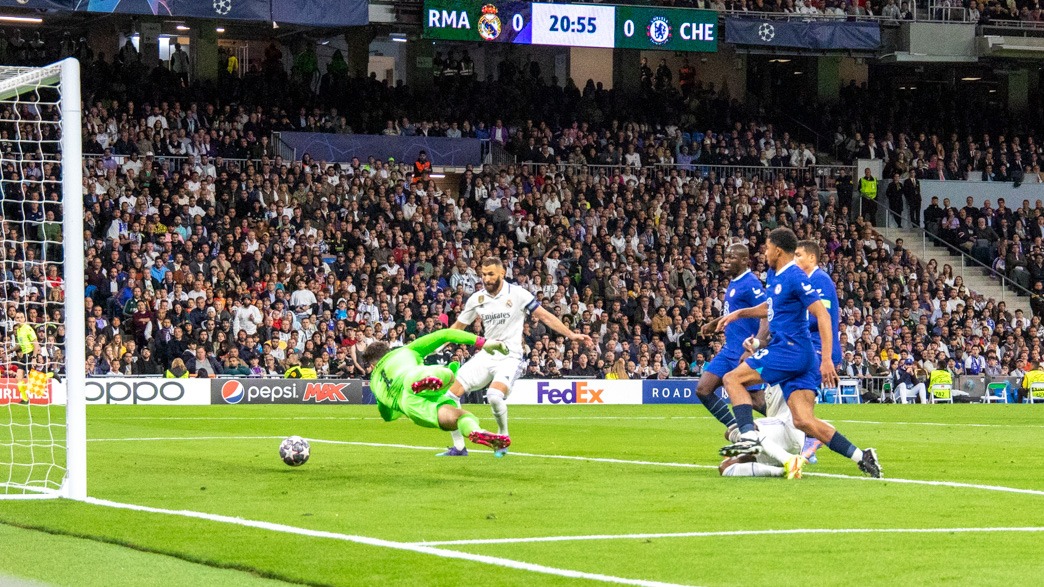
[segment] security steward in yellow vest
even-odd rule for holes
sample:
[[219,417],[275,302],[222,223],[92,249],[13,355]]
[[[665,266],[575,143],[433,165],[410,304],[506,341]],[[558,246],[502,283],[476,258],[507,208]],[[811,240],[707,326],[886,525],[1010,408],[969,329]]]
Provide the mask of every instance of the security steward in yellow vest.
[[19,368],[23,370],[23,376],[27,376],[31,367],[33,358],[36,354],[38,338],[34,328],[30,325],[26,323],[25,313],[19,312],[16,315],[16,322],[18,325],[15,332],[16,354],[16,363]]
[[871,225],[876,226],[876,222],[878,210],[877,198],[878,192],[878,180],[872,176],[871,168],[865,168],[864,176],[859,179],[858,190],[861,197],[862,207],[862,215]]
[[1021,403],[1028,397],[1031,386],[1036,383],[1044,383],[1044,362],[1035,369],[1028,371],[1024,376],[1018,391],[1018,402]]
[[928,397],[931,402],[932,390],[937,385],[949,385],[952,393],[953,379],[953,374],[949,371],[945,369],[936,369],[931,372],[929,378]]
[[314,359],[310,354],[306,353],[302,356],[300,365],[292,366],[286,370],[283,377],[290,379],[317,379],[318,375],[317,371],[314,367]]

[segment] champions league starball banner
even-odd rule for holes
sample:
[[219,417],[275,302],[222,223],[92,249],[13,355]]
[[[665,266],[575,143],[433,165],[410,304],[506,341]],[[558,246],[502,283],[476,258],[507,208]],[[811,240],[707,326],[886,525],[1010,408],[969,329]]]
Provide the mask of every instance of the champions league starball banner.
[[0,0],[0,6],[7,6],[57,11],[75,11],[151,15],[169,17],[189,17],[231,20],[243,20],[319,26],[355,26],[369,24],[368,0]]
[[880,26],[877,22],[833,20],[813,20],[797,21],[739,17],[728,17],[725,21],[725,39],[727,43],[739,45],[752,45],[770,47],[788,47],[821,50],[877,50],[880,45]]

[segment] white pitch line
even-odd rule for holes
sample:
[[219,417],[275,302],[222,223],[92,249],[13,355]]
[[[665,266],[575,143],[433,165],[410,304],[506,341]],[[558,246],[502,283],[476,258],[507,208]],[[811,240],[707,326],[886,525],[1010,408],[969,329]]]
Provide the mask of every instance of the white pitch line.
[[[309,421],[338,420],[356,421],[371,420],[379,421],[383,419],[379,417],[324,416],[320,417],[276,417],[264,416],[258,417],[240,416],[218,417],[203,416],[193,417],[170,417],[148,416],[122,417],[92,417],[91,420],[121,421],[139,420],[143,421],[168,420],[234,421],[238,420],[249,421],[253,420],[262,421],[290,421],[305,420]],[[710,416],[571,416],[549,417],[530,417],[521,416],[512,417],[512,421],[520,420],[529,421],[563,421],[586,420],[709,420],[714,418]]]
[[[877,479],[863,476],[825,473],[805,472],[805,476],[857,480],[871,482],[892,482],[902,484],[908,484],[982,490],[1011,493],[1044,496],[1044,490],[1017,488],[1004,486],[943,481],[894,478]],[[642,466],[700,469],[718,469],[717,465],[624,459],[615,458],[511,452],[510,456],[559,460],[566,460]],[[205,440],[266,440],[283,438],[279,436],[237,436],[219,437],[180,437],[88,439],[97,442],[141,441],[182,441]],[[310,443],[412,450],[437,451],[443,448],[439,447],[384,443],[334,440],[307,438]]]
[[450,546],[559,542],[609,540],[720,537],[773,535],[855,534],[896,533],[930,534],[935,533],[991,533],[1012,532],[1031,533],[1044,532],[1044,527],[998,527],[966,528],[869,528],[860,529],[842,528],[755,530],[725,531],[707,531],[668,533],[656,533],[556,536],[516,538],[482,539],[415,542],[421,546]]
[[[383,420],[378,417],[327,416],[314,417],[228,416],[169,417],[153,416],[97,417],[92,416],[91,420],[118,421],[153,421],[157,420],[214,421],[373,421]],[[834,422],[873,425],[925,426],[944,427],[1018,428],[1041,429],[1044,425],[997,423],[993,424],[977,423],[960,423],[901,421],[875,421],[844,419],[826,419],[827,422]],[[682,420],[713,420],[712,416],[595,416],[553,416],[541,417],[513,416],[511,421],[549,421],[604,420],[610,421],[619,420],[642,420],[659,421]]]
[[880,425],[925,426],[948,427],[972,427],[995,428],[1044,428],[1044,425],[1020,424],[993,424],[971,423],[951,423],[929,422],[893,421],[874,421],[852,420],[844,420],[836,419],[827,421],[846,423],[876,425]]
[[685,587],[678,584],[627,578],[552,567],[503,558],[456,551],[362,536],[315,530],[280,524],[187,510],[173,510],[118,502],[88,497],[85,502],[97,506],[198,519],[275,532],[318,538],[337,540],[372,546],[412,552],[444,558],[465,560],[500,567],[533,572],[575,579],[583,579],[608,583],[649,587]]

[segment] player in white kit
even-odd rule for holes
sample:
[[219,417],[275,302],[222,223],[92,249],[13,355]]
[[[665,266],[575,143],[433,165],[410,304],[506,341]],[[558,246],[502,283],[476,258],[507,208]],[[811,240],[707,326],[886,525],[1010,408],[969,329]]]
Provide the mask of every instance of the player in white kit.
[[794,426],[790,410],[783,398],[782,391],[779,386],[771,386],[765,391],[766,417],[757,419],[755,423],[762,445],[762,451],[756,455],[743,455],[726,459],[718,466],[721,476],[740,477],[785,477],[789,479],[800,478],[802,470],[807,461],[801,453],[805,439],[805,434]]
[[[465,330],[477,317],[481,318],[484,338],[505,342],[509,353],[494,357],[487,353],[477,353],[460,367],[449,393],[458,398],[471,391],[487,388],[486,396],[499,429],[499,434],[508,435],[507,408],[506,399],[514,382],[525,370],[528,360],[523,351],[523,329],[526,321],[531,315],[568,339],[580,341],[588,345],[594,344],[590,336],[574,332],[558,318],[542,307],[528,290],[505,281],[505,269],[501,259],[490,257],[482,261],[479,273],[485,288],[472,294],[451,328]],[[439,456],[467,456],[463,436],[454,431],[453,436],[454,445]],[[495,452],[498,457],[506,455],[506,449]]]

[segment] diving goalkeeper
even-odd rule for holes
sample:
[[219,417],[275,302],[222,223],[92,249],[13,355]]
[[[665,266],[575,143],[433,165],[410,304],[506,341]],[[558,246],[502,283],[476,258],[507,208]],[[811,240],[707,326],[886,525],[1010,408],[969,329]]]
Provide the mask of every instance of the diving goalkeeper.
[[454,381],[459,364],[454,362],[446,366],[424,366],[424,358],[446,344],[467,344],[490,353],[506,354],[508,349],[504,342],[489,341],[465,331],[453,329],[443,329],[419,338],[407,346],[390,350],[385,342],[374,342],[363,353],[364,363],[374,365],[370,380],[372,392],[378,404],[379,411],[384,421],[392,421],[404,415],[418,425],[450,431],[459,429],[471,442],[491,447],[496,451],[510,446],[510,436],[491,433],[482,429],[477,418],[472,414],[457,407],[456,398],[445,393]]

